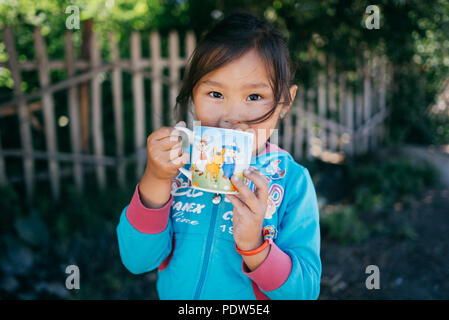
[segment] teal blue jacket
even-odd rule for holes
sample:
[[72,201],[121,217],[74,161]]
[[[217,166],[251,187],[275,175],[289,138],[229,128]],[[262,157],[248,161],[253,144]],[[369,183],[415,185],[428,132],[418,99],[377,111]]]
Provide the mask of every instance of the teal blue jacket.
[[[214,194],[191,188],[190,181],[180,173],[173,181],[171,196],[166,205],[159,209],[149,209],[141,203],[137,185],[130,203],[123,210],[116,230],[121,258],[125,267],[133,274],[140,274],[158,269],[157,290],[160,299],[180,299],[184,300],[203,299],[215,300],[288,299],[317,299],[319,294],[321,273],[319,216],[316,193],[308,170],[294,161],[290,154],[272,144],[268,144],[266,153],[253,158],[252,165],[270,179],[268,206],[263,225],[275,227],[276,233],[274,240],[270,242],[270,249],[267,257],[254,271],[249,270],[241,256],[236,250],[232,230],[233,205],[222,195],[212,203]],[[255,189],[250,182],[250,188]]]

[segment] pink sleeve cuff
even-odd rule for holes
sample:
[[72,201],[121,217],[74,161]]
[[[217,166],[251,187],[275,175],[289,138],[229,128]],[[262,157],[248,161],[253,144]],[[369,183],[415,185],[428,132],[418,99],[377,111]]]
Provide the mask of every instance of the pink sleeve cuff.
[[150,234],[155,234],[164,231],[167,226],[169,217],[170,208],[172,204],[173,200],[172,194],[168,201],[162,208],[154,209],[148,208],[144,206],[142,202],[140,197],[138,188],[140,184],[137,184],[136,188],[131,201],[127,209],[126,214],[127,219],[134,228],[140,232]]
[[282,251],[270,238],[270,249],[269,253],[263,262],[254,270],[250,271],[242,259],[242,269],[243,273],[253,280],[259,287],[261,289],[265,291],[272,291],[280,287],[288,278],[291,272],[292,266],[292,262],[290,256]]

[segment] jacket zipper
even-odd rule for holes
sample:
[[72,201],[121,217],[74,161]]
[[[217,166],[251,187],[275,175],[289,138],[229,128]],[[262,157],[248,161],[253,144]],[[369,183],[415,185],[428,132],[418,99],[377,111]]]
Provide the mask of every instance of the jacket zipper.
[[221,202],[218,204],[213,204],[213,208],[209,231],[208,230],[208,235],[207,239],[205,256],[203,262],[202,270],[200,276],[200,277],[195,294],[194,299],[194,300],[198,300],[200,294],[202,289],[206,273],[207,268],[209,261],[211,248],[213,237],[215,230],[216,219],[218,208],[221,204]]

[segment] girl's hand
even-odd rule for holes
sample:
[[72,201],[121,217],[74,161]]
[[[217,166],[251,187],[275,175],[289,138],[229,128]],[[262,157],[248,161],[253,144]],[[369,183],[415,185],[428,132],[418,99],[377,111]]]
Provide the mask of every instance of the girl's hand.
[[241,193],[237,195],[225,195],[234,206],[233,217],[233,235],[238,248],[245,251],[254,249],[260,246],[263,242],[262,227],[267,207],[267,203],[269,180],[254,168],[250,167],[249,169],[244,171],[244,175],[255,184],[256,188],[255,192],[234,176],[230,178],[235,187]]
[[[181,132],[178,131],[171,127],[161,127],[148,136],[147,141],[147,164],[145,174],[155,179],[169,181],[176,176],[179,168],[188,163],[190,156],[188,152],[183,152],[182,146],[182,142],[180,138]],[[174,126],[185,126],[185,123],[182,121]]]

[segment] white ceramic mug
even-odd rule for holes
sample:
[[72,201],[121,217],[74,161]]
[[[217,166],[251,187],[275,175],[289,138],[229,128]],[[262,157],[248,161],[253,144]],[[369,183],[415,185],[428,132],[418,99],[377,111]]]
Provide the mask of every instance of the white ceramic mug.
[[191,146],[190,170],[183,168],[179,169],[191,182],[193,188],[215,193],[239,193],[229,179],[234,175],[244,182],[243,171],[250,166],[253,146],[254,136],[252,133],[229,129],[203,126],[195,126],[193,131],[184,127],[176,127],[174,128],[186,134],[182,136],[183,142],[183,146]]

